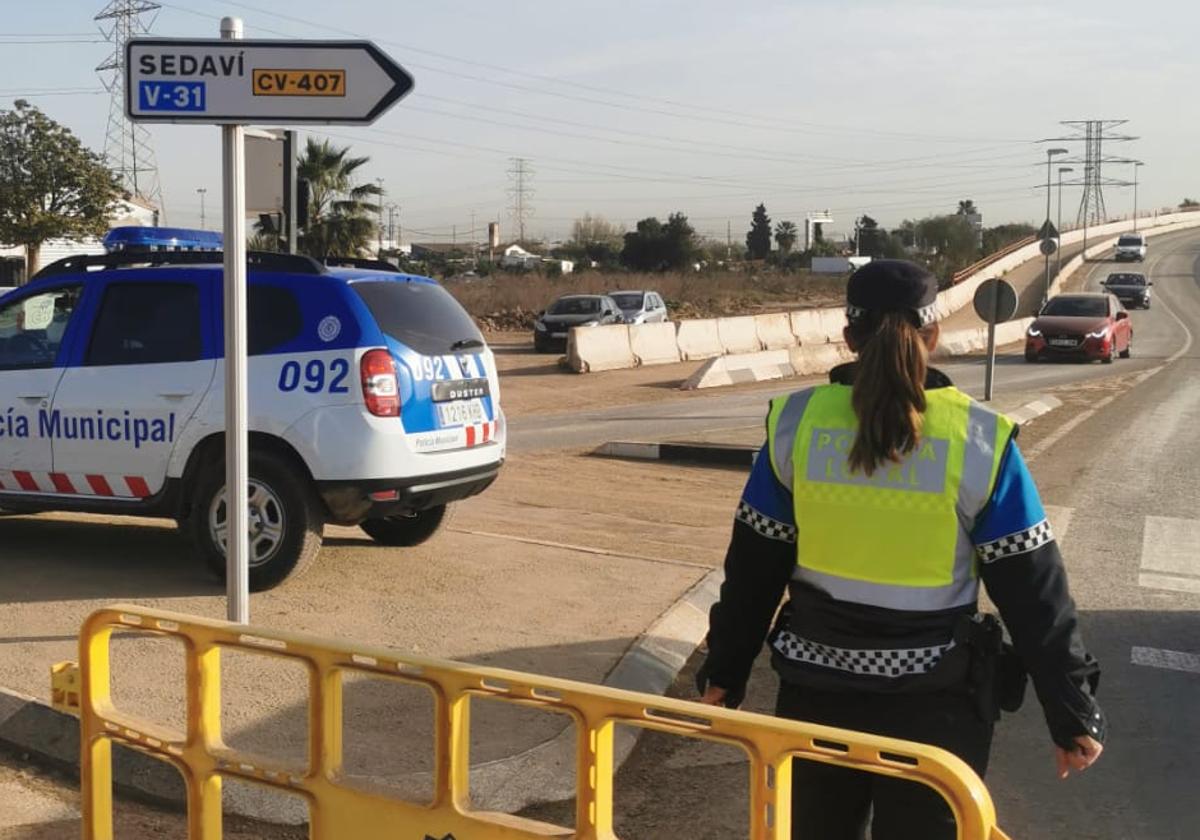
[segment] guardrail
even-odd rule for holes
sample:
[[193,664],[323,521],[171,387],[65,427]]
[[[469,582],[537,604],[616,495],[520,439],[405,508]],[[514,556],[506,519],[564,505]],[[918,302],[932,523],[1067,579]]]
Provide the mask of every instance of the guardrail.
[[1031,235],[1014,242],[995,252],[984,257],[980,260],[953,274],[951,280],[951,285],[956,285],[973,274],[1025,246],[1037,241],[1036,235]]
[[[186,783],[189,840],[218,840],[222,835],[221,780],[245,781],[304,798],[308,802],[312,840],[375,840],[425,836],[466,840],[530,840],[552,836],[592,840],[614,839],[614,730],[622,724],[740,747],[747,754],[750,772],[749,837],[755,840],[791,838],[791,762],[794,757],[925,783],[950,802],[963,840],[1007,840],[996,824],[993,804],[983,783],[963,761],[940,749],[887,738],[574,682],[438,660],[403,657],[393,651],[120,604],[90,615],[81,631],[79,668],[67,662],[54,667],[55,702],[80,716],[83,837],[87,840],[112,839],[112,752],[118,743],[175,766]],[[469,785],[470,705],[473,698],[487,698],[568,714],[576,727],[576,827],[572,830],[514,817],[471,810]],[[435,697],[434,797],[430,804],[413,803],[378,791],[353,787],[342,778],[342,684],[349,674],[426,687]],[[307,767],[278,766],[229,748],[221,738],[221,651],[235,650],[302,663],[308,672]],[[115,709],[111,696],[110,639],[115,630],[179,638],[186,655],[186,732],[173,732]]]

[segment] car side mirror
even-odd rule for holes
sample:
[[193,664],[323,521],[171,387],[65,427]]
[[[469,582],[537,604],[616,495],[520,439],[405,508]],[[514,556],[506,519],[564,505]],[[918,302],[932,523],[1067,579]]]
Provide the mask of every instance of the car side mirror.
[[1129,318],[1129,313],[1126,311],[1119,311],[1114,318],[1118,321],[1125,320]]
[[1152,281],[1148,281],[1147,284],[1148,288],[1150,286],[1154,286],[1154,282]]
[[614,312],[610,309],[605,309],[603,314],[607,317],[610,317],[614,315]]

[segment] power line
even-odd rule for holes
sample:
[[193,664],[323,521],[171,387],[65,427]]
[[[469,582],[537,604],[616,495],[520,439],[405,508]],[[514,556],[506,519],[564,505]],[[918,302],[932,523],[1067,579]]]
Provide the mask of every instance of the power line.
[[158,211],[163,211],[163,199],[156,160],[149,133],[144,127],[129,120],[124,113],[126,44],[132,37],[148,34],[160,5],[149,0],[111,0],[94,18],[113,47],[108,59],[95,69],[111,96],[105,143],[105,154],[110,167],[130,193]]
[[1133,161],[1122,158],[1106,158],[1103,153],[1103,144],[1105,140],[1112,142],[1128,142],[1139,138],[1126,135],[1104,135],[1106,131],[1125,125],[1129,120],[1075,120],[1060,122],[1076,132],[1073,136],[1048,139],[1042,142],[1083,142],[1085,146],[1085,158],[1062,159],[1062,163],[1084,163],[1083,190],[1076,223],[1082,226],[1099,224],[1106,220],[1107,216],[1102,187],[1106,185],[1124,185],[1123,182],[1106,181],[1102,174],[1103,163],[1128,163]]
[[[802,134],[872,136],[928,142],[961,143],[979,143],[984,138],[887,131],[871,127],[848,126],[798,121],[780,122],[760,115],[648,96],[628,91],[619,91],[522,71],[500,65],[477,61],[431,50],[407,43],[375,37],[376,42],[398,47],[412,53],[424,54],[442,60],[538,81],[621,98],[613,101],[543,89],[498,80],[490,76],[479,76],[407,61],[408,66],[480,83],[606,107],[711,123],[721,123],[740,128],[752,128]],[[359,38],[368,38],[364,34],[285,14],[235,0],[209,0],[319,30]],[[692,114],[634,105],[630,101],[642,101],[700,112]],[[162,3],[176,10],[204,15],[171,3]],[[1027,141],[1013,139],[1002,142],[1019,144]],[[763,124],[747,126],[748,118]],[[295,34],[275,31],[280,35],[291,38]],[[716,118],[712,114],[725,114],[729,119]]]
[[511,164],[508,173],[513,185],[508,191],[510,199],[510,215],[513,220],[514,227],[518,232],[518,241],[526,242],[526,224],[534,209],[529,202],[534,193],[532,186],[532,180],[534,173],[529,160],[519,157],[514,157],[509,160]]

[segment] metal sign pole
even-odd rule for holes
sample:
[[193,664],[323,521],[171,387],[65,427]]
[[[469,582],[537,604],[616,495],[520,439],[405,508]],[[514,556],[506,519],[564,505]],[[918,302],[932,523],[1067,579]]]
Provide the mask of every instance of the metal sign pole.
[[[227,616],[230,621],[245,624],[249,622],[249,529],[248,516],[249,504],[246,293],[245,196],[245,159],[244,128],[240,125],[226,125],[221,127],[223,151],[223,190],[224,284],[226,479],[225,525],[227,574]],[[227,17],[221,20],[221,39],[234,40],[243,38],[242,19]]]
[[993,396],[993,388],[996,350],[995,339],[996,323],[999,319],[1000,313],[1000,296],[998,287],[993,287],[992,294],[992,310],[995,316],[990,319],[988,326],[987,362],[985,376],[984,401],[991,401]]

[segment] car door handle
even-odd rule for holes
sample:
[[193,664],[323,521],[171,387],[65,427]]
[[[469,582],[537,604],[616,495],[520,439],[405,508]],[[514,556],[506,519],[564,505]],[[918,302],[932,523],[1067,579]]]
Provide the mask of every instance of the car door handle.
[[185,391],[169,391],[159,392],[159,396],[169,399],[182,399],[192,395],[194,391],[189,390]]

